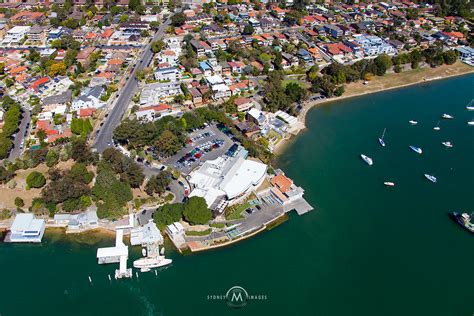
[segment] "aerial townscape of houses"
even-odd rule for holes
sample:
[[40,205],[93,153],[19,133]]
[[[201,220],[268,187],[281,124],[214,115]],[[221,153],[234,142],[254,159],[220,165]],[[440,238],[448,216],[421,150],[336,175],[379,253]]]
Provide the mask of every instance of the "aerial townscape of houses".
[[[169,171],[163,191],[171,192],[175,203],[201,199],[212,213],[205,230],[188,234],[194,221],[156,219],[178,248],[188,247],[195,250],[222,244],[259,231],[292,209],[302,214],[312,209],[303,197],[304,191],[282,172],[270,166],[273,153],[280,143],[305,127],[299,116],[306,103],[343,94],[346,83],[382,75],[461,62],[474,67],[472,24],[463,8],[445,7],[406,0],[382,1],[311,1],[185,0],[109,1],[63,0],[25,1],[0,1],[0,96],[4,102],[0,114],[0,157],[21,169],[29,168],[25,161],[47,162],[47,152],[56,150],[60,157],[67,144],[81,139],[90,147],[104,130],[114,137],[114,143],[106,144],[146,171],[146,180],[152,183],[165,169]],[[46,224],[67,227],[70,233],[110,225],[102,220],[112,213],[103,211],[110,199],[93,190],[62,202],[58,198]],[[18,216],[11,229],[10,241],[41,241],[45,222],[28,213]],[[138,185],[125,176],[124,166],[116,180],[136,189],[144,186],[144,174]],[[100,185],[98,160],[87,170],[98,175],[90,186]],[[113,205],[118,209],[133,209],[130,199]],[[164,198],[165,193],[147,184],[152,196]],[[82,207],[78,200],[85,197],[98,203]],[[125,119],[114,133],[113,119]],[[18,106],[22,114],[15,117],[12,104]],[[144,199],[134,191],[134,201]],[[232,222],[221,226],[220,219]],[[86,159],[82,157],[75,160],[83,163]]]

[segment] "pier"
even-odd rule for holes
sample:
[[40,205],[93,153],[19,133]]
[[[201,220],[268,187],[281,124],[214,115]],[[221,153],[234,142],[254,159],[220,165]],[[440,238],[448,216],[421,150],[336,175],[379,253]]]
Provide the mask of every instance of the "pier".
[[132,277],[132,268],[127,268],[128,252],[128,247],[123,242],[124,229],[117,229],[116,234],[115,247],[109,247],[99,248],[97,251],[98,264],[119,263],[119,268],[115,272],[115,278],[117,279],[127,277]]

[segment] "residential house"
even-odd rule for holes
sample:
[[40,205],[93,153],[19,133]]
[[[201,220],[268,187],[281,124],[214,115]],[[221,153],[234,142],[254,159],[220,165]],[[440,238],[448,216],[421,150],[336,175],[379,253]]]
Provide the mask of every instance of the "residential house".
[[96,85],[98,86],[90,87],[86,88],[77,98],[73,100],[71,108],[72,111],[77,111],[83,108],[99,108],[104,107],[105,103],[99,99],[105,91],[104,86]]
[[176,67],[166,67],[164,68],[158,68],[155,72],[154,74],[155,80],[162,81],[176,81],[180,80],[180,73],[178,68]]

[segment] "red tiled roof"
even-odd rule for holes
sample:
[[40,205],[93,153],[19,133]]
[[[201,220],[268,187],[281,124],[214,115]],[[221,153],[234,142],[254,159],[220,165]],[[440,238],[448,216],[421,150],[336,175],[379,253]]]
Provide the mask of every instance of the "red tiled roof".
[[96,111],[96,109],[94,108],[83,108],[79,110],[79,117],[91,117]]
[[43,77],[39,79],[38,79],[32,83],[31,88],[36,91],[37,91],[38,87],[47,83],[48,81],[49,83],[49,78],[47,77]]

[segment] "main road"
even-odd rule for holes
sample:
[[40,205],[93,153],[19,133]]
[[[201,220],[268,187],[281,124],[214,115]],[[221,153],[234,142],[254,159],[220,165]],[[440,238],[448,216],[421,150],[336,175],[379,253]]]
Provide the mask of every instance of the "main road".
[[[120,123],[125,112],[132,98],[135,94],[138,88],[138,81],[135,76],[136,72],[141,70],[147,67],[151,61],[154,53],[151,50],[151,40],[145,47],[139,60],[140,60],[129,75],[129,77],[125,85],[118,91],[119,95],[114,105],[105,119],[103,125],[95,137],[93,146],[100,154],[108,147],[112,147],[112,142],[113,132]],[[161,39],[164,35],[168,26],[170,25],[170,17],[159,27],[153,38],[153,41]]]

